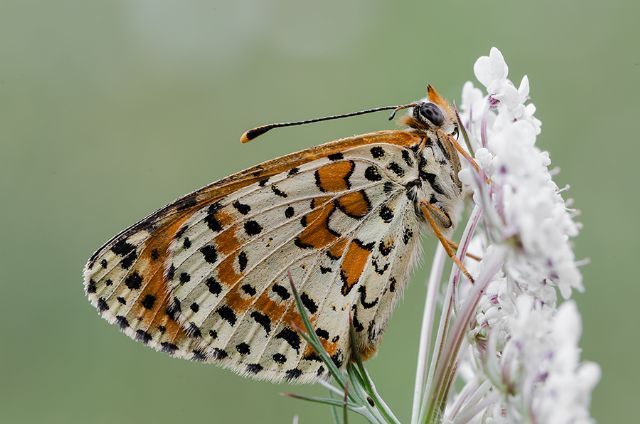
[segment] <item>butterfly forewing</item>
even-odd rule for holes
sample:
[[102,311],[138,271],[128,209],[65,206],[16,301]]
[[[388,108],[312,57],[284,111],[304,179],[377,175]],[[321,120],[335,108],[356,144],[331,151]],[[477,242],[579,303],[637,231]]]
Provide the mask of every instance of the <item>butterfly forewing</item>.
[[323,375],[322,363],[295,330],[301,325],[286,275],[289,269],[319,338],[340,367],[349,360],[348,317],[352,313],[359,348],[365,356],[374,349],[391,309],[407,277],[409,265],[417,249],[418,222],[404,186],[418,177],[415,153],[422,137],[407,132],[391,131],[342,140],[260,165],[184,198],[121,234],[96,253],[87,267],[85,279],[89,298],[108,320],[116,322],[130,336],[179,357],[217,362],[240,373],[263,379],[309,381]]

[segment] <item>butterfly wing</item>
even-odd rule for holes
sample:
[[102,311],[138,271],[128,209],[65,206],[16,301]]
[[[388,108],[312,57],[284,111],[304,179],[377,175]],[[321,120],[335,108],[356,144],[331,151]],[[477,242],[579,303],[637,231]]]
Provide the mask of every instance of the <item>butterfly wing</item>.
[[406,185],[418,178],[415,153],[422,137],[406,131],[386,131],[340,140],[267,162],[201,189],[164,208],[116,236],[92,256],[85,270],[85,289],[90,300],[108,321],[117,323],[128,336],[178,357],[215,362],[245,375],[273,381],[292,380],[303,382],[314,380],[325,371],[314,352],[295,331],[302,326],[285,274],[290,270],[318,335],[338,366],[343,366],[349,360],[348,317],[352,310],[359,351],[366,356],[372,352],[406,278],[417,247],[418,222],[406,193]]

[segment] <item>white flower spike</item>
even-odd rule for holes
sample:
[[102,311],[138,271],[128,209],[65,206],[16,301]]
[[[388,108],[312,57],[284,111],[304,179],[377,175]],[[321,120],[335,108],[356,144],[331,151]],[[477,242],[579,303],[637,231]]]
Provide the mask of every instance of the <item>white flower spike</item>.
[[[470,186],[474,193],[474,201],[482,210],[484,219],[473,239],[474,253],[484,257],[496,245],[508,246],[508,251],[501,269],[489,283],[477,306],[466,340],[468,347],[462,351],[461,378],[466,384],[460,392],[452,393],[444,415],[451,422],[517,423],[522,422],[564,424],[593,422],[589,413],[590,394],[600,378],[600,370],[597,364],[580,361],[581,320],[575,302],[568,300],[557,307],[557,290],[565,300],[570,298],[573,290],[583,291],[582,277],[578,269],[571,244],[580,227],[573,219],[575,212],[567,206],[549,170],[549,154],[538,149],[535,142],[542,123],[534,116],[535,106],[529,102],[529,79],[523,76],[518,88],[507,78],[508,68],[500,51],[492,47],[490,54],[477,60],[474,66],[476,77],[486,88],[486,95],[467,81],[462,92],[461,118],[474,144],[476,161],[491,180],[491,185],[481,184],[470,168],[461,171],[461,180]],[[474,289],[460,287],[456,304],[464,304]],[[473,390],[474,396],[466,395]]]

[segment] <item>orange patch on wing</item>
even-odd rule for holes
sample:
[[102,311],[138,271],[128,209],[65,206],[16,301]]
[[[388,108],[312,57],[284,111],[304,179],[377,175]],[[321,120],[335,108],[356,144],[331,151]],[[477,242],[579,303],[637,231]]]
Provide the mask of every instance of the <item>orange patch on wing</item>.
[[[277,302],[270,298],[268,292],[263,292],[253,305],[255,309],[268,317],[274,325],[280,321],[293,328],[304,328],[304,325],[300,316],[294,304],[290,302],[289,303]],[[311,317],[310,319],[312,323],[315,322],[315,318]]]
[[296,243],[299,247],[320,249],[336,241],[339,235],[329,228],[329,218],[335,209],[335,205],[331,202],[321,208],[310,212],[303,218],[306,226],[297,238]]
[[165,227],[159,227],[155,233],[150,236],[140,254],[139,263],[147,265],[141,273],[142,278],[145,283],[135,303],[128,314],[129,317],[141,318],[144,325],[148,331],[155,332],[160,325],[165,328],[162,339],[176,340],[188,337],[180,325],[171,317],[167,311],[169,307],[169,287],[164,272],[169,252],[169,246],[175,235],[187,220],[191,217],[191,213],[186,213]]
[[317,186],[324,192],[337,192],[347,190],[350,188],[349,178],[353,172],[355,165],[353,161],[341,161],[326,165],[316,170],[315,174]]
[[330,202],[332,198],[331,196],[320,196],[322,197],[317,197],[313,198],[311,203],[312,209],[315,209],[320,207]]
[[227,257],[221,261],[217,268],[217,272],[219,281],[224,284],[228,286],[232,286],[236,283],[242,278],[242,274],[239,274],[235,269],[233,265],[236,261],[238,255],[232,255]]
[[234,313],[239,314],[245,312],[251,305],[253,301],[253,298],[244,296],[244,299],[241,293],[241,289],[239,285],[236,285],[225,295],[224,300],[225,304],[233,309]]
[[218,222],[224,227],[229,225],[233,223],[234,221],[234,216],[231,214],[222,210],[218,210],[214,215]]
[[348,243],[348,239],[342,239],[333,245],[328,251],[329,256],[334,259],[339,259],[343,254],[346,248]]
[[341,266],[341,277],[344,283],[341,289],[342,294],[346,296],[351,290],[354,285],[358,282],[370,256],[371,252],[363,247],[355,241],[352,241],[349,245]]
[[[269,297],[268,292],[262,293],[253,306],[255,310],[267,316],[274,326],[279,322],[295,330],[300,330],[304,331],[304,324],[300,315],[293,301],[285,302],[281,302],[275,301]],[[335,354],[337,348],[337,344],[321,338],[320,340],[326,351],[331,355]],[[313,352],[312,347],[308,345],[304,353],[305,356]],[[316,317],[312,316],[310,320],[313,325],[316,321]]]
[[363,218],[371,209],[370,201],[363,190],[359,191],[346,194],[337,199],[338,207],[347,215],[353,218]]
[[224,255],[228,255],[230,254],[239,248],[241,244],[237,237],[238,228],[237,224],[224,230],[215,238],[215,242],[217,251]]
[[[333,356],[337,350],[337,343],[333,343],[324,339],[320,338],[320,341],[326,352],[331,356]],[[311,345],[307,344],[304,352],[302,358],[309,358],[316,357],[317,353]]]

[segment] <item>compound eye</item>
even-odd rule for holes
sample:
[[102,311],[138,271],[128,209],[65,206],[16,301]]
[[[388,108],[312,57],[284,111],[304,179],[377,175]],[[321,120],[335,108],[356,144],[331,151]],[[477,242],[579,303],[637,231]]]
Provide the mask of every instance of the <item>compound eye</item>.
[[433,124],[437,126],[441,126],[444,122],[444,116],[442,112],[435,104],[431,103],[423,103],[418,107],[418,111],[422,118],[425,118]]

